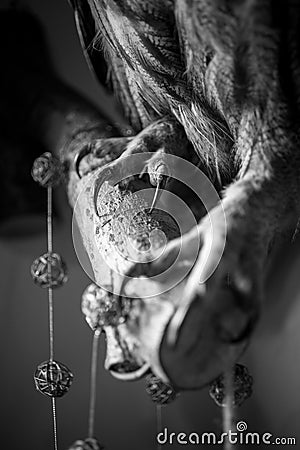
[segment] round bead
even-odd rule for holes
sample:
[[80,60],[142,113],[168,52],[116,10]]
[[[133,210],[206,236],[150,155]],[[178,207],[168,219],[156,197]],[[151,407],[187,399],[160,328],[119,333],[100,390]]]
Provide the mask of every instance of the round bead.
[[[253,378],[249,373],[247,368],[240,364],[236,364],[233,370],[233,388],[234,392],[233,401],[233,406],[239,406],[247,399],[251,396],[252,392]],[[210,387],[209,394],[213,398],[217,405],[222,407],[226,406],[225,378],[224,375],[220,375],[217,379],[212,382]]]
[[146,376],[146,391],[151,398],[153,402],[162,405],[168,404],[175,400],[179,395],[171,385],[163,382],[161,379],[153,374],[151,374]]
[[86,321],[93,330],[100,329],[105,326],[115,326],[119,324],[124,323],[128,314],[130,306],[130,300],[126,298],[119,300],[117,296],[109,292],[93,283],[87,287],[82,296],[82,301],[81,308],[83,313],[86,317]]
[[63,174],[62,166],[59,160],[53,156],[50,152],[45,152],[39,157],[34,161],[31,173],[34,180],[38,183],[43,187],[54,187],[58,185],[62,180]]
[[51,288],[59,287],[66,283],[67,279],[68,279],[67,274],[66,266],[60,255],[53,253],[46,253],[41,256],[35,260],[32,264],[31,269],[31,274],[35,283],[43,288],[53,287]]
[[73,375],[69,369],[63,364],[53,360],[49,360],[42,363],[38,366],[35,372],[34,377],[35,385],[37,390],[43,394],[52,397],[61,397],[67,393],[72,383],[73,379]]
[[83,441],[84,440],[78,440],[67,450],[102,450],[105,448],[94,438],[88,438]]

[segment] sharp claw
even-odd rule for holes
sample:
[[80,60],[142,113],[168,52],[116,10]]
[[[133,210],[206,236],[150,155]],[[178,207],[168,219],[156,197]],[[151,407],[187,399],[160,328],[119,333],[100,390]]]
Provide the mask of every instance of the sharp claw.
[[157,182],[156,187],[155,193],[153,198],[152,202],[149,212],[150,214],[156,205],[161,195],[167,184],[167,177],[161,177],[161,179]]
[[86,145],[83,148],[78,151],[74,159],[74,161],[75,169],[76,173],[80,179],[82,178],[80,174],[79,169],[80,163],[85,156],[91,153],[92,149],[92,147],[90,143]]
[[153,198],[152,203],[150,208],[149,213],[152,213],[152,211],[156,204],[159,198],[160,183],[158,183],[156,187],[155,193]]
[[146,172],[147,174],[147,164],[146,164],[139,175],[139,179],[141,179]]

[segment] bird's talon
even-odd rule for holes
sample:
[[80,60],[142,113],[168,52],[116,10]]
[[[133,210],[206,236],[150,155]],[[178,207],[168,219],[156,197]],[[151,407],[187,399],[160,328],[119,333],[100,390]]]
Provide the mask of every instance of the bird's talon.
[[78,151],[74,159],[74,164],[76,173],[81,180],[82,177],[79,170],[80,164],[83,158],[92,152],[92,145],[93,144],[89,143],[86,145]]
[[157,202],[159,193],[160,185],[160,183],[158,183],[156,187],[155,193],[153,198],[151,206],[149,212],[151,214]]

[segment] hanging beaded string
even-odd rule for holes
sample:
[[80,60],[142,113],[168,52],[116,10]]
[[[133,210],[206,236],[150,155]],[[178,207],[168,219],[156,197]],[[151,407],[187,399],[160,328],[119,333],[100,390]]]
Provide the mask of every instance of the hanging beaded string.
[[51,397],[53,423],[54,443],[54,449],[58,450],[57,428],[56,405],[56,397],[61,397],[68,392],[73,380],[73,375],[65,365],[54,360],[54,320],[53,297],[53,288],[62,286],[67,280],[66,267],[59,254],[53,252],[52,209],[52,189],[60,183],[62,179],[62,169],[60,163],[51,153],[47,152],[35,160],[32,169],[32,178],[43,187],[47,189],[47,252],[35,260],[31,267],[31,274],[35,283],[39,286],[47,289],[48,299],[49,325],[49,360],[39,364],[34,374],[34,378],[36,389],[43,394]]
[[92,283],[87,287],[83,293],[82,298],[81,308],[88,324],[94,333],[93,338],[91,364],[90,387],[89,413],[88,422],[88,438],[84,440],[77,440],[68,450],[101,450],[103,447],[94,436],[94,429],[96,405],[97,379],[97,368],[99,341],[100,334],[108,326],[116,326],[125,322],[129,306],[129,302],[123,302],[121,310],[119,304],[114,295]]
[[92,345],[91,365],[90,374],[90,395],[89,402],[88,425],[88,437],[84,440],[76,440],[68,450],[103,450],[104,448],[97,440],[94,436],[95,420],[96,407],[97,385],[97,368],[98,360],[99,338],[101,334],[102,330],[98,328],[94,330]]
[[101,334],[101,330],[99,329],[94,330],[92,348],[91,366],[90,389],[89,409],[88,426],[88,438],[93,438],[94,434],[95,414],[96,402],[97,372],[98,354],[99,342],[99,338]]
[[[234,420],[233,403],[234,405],[233,380],[233,375],[231,367],[224,373],[225,393],[225,405],[223,409],[223,415],[222,413],[223,423],[223,433],[230,431],[228,430],[233,430]],[[226,439],[225,443],[224,450],[232,450],[232,445],[230,441]]]
[[[228,370],[211,383],[209,393],[217,405],[223,408],[223,432],[227,434],[229,430],[233,430],[234,424],[234,414],[235,408],[241,406],[244,402],[244,401],[250,397],[252,393],[253,379],[248,370],[244,365],[239,364],[235,364],[232,370]],[[225,450],[231,450],[232,446],[228,439],[225,444]]]
[[[88,438],[94,440],[93,450],[100,450],[103,448],[94,437],[95,410],[96,402],[96,392],[97,370],[99,339],[101,333],[107,325],[116,325],[125,320],[122,315],[122,312],[118,310],[118,304],[114,301],[114,297],[108,292],[93,283],[87,287],[82,296],[82,301],[81,308],[88,324],[94,333],[93,337],[92,354],[91,365],[89,415],[88,424]],[[85,450],[84,445],[81,450]]]
[[[54,356],[54,322],[53,299],[53,291],[51,286],[47,287],[48,296],[49,318],[49,339],[50,361],[53,362]],[[52,187],[48,185],[47,190],[47,246],[48,254],[51,254],[53,250],[52,221]],[[53,420],[54,440],[54,444],[55,450],[59,449],[58,448],[57,439],[57,427],[56,408],[56,404],[55,397],[51,397],[52,407]],[[50,279],[51,276],[51,264],[48,258],[47,267],[47,274]]]
[[[179,396],[179,392],[174,389],[170,384],[164,382],[158,377],[152,373],[149,373],[146,377],[146,386],[145,388],[147,393],[151,399],[156,405],[156,438],[162,430],[163,423],[162,422],[162,407],[171,403]],[[157,450],[161,450],[161,445],[157,439]]]

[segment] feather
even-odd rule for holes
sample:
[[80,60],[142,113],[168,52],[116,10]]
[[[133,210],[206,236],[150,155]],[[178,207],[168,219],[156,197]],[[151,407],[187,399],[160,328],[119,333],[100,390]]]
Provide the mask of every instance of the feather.
[[105,85],[107,80],[107,73],[108,69],[104,58],[98,51],[96,55],[92,45],[96,32],[95,21],[87,0],[70,0],[70,3],[74,11],[74,17],[77,30],[84,54],[89,67],[101,84]]
[[[109,64],[114,89],[122,102],[126,115],[137,132],[162,116],[173,114],[183,126],[186,133],[201,161],[220,178],[220,169],[228,174],[231,169],[229,162],[230,149],[232,145],[231,133],[221,111],[208,102],[205,90],[205,75],[206,65],[205,58],[211,49],[205,49],[198,52],[196,61],[200,63],[198,68],[195,64],[193,49],[195,44],[188,28],[190,21],[186,19],[186,3],[194,5],[198,2],[179,0],[169,0],[162,2],[158,0],[122,0],[89,0],[97,29],[92,46],[101,50]],[[194,17],[194,22],[200,18]],[[199,35],[193,39],[199,39]],[[83,0],[72,0],[78,2]]]

